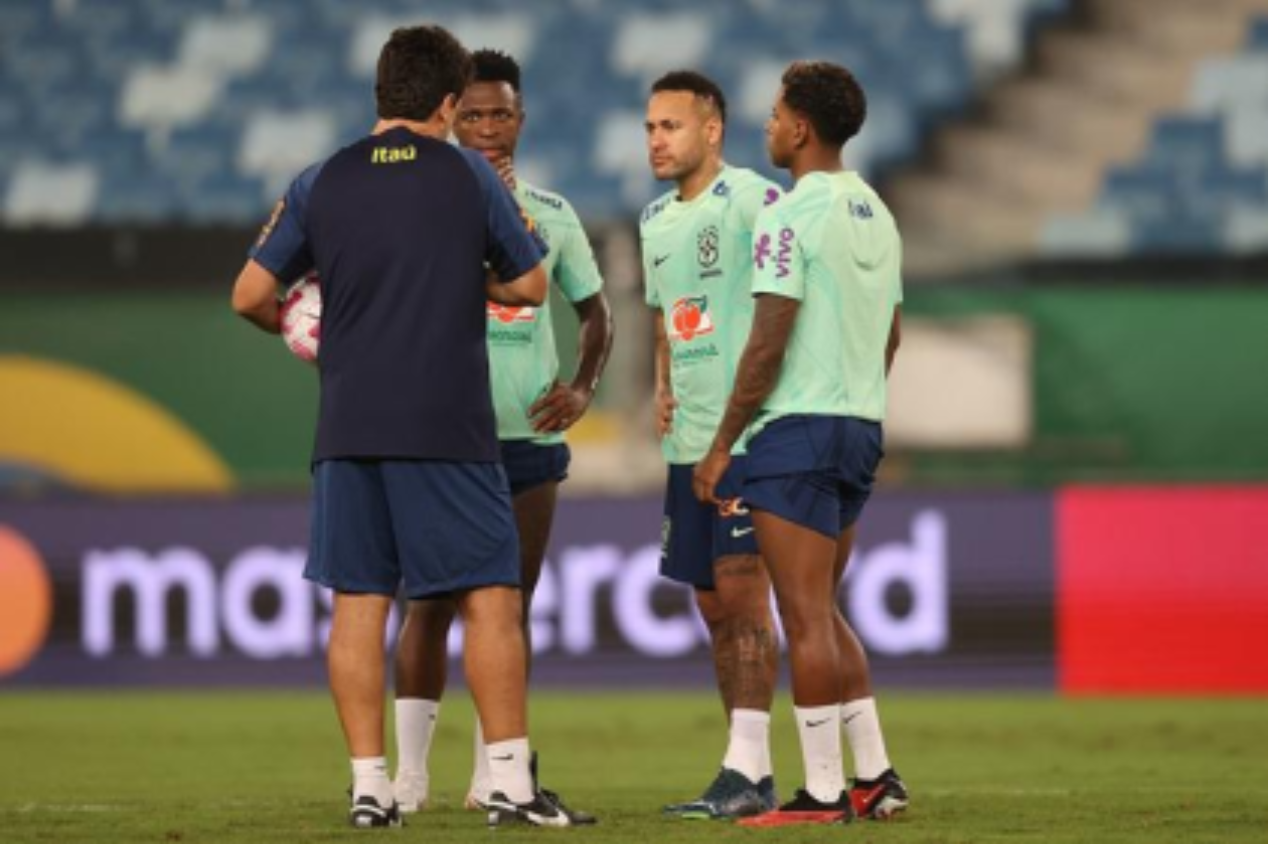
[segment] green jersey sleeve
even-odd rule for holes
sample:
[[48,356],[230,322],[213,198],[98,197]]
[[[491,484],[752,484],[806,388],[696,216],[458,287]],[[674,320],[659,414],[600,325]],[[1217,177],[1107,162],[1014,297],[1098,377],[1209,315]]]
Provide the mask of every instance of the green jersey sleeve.
[[558,262],[556,266],[555,281],[566,299],[574,303],[583,301],[599,293],[603,285],[602,278],[586,233],[576,213],[571,206],[565,204],[560,212],[560,226],[564,231]]
[[754,233],[753,250],[754,273],[752,287],[753,294],[773,294],[802,301],[806,297],[806,262],[804,253],[795,227],[784,212],[785,206],[775,205],[766,209],[759,215]]

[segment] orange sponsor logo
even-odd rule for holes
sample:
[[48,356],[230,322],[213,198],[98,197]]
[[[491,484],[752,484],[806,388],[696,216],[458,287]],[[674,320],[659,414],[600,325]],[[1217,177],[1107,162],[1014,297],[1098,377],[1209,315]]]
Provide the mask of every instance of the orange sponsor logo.
[[699,297],[685,297],[676,301],[671,310],[671,325],[670,338],[676,340],[689,341],[697,337],[709,334],[714,331],[714,324],[708,309],[708,296]]
[[53,597],[52,586],[38,552],[22,535],[0,524],[0,677],[21,670],[38,652],[46,638],[52,617]]
[[519,307],[499,305],[493,302],[487,302],[487,317],[502,324],[523,323],[531,323],[537,321],[537,309],[529,306]]

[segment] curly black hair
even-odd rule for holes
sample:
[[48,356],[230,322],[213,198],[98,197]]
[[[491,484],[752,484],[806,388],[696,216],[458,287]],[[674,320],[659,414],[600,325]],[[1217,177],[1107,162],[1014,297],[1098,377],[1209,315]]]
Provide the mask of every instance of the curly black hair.
[[472,53],[474,69],[473,82],[502,82],[508,84],[515,93],[521,93],[521,69],[517,61],[507,53],[492,49],[480,49]]
[[725,97],[720,87],[712,80],[698,72],[689,70],[676,70],[665,74],[654,82],[651,87],[651,93],[672,92],[689,92],[714,107],[718,113],[721,121],[725,126],[727,109]]
[[454,36],[440,26],[425,25],[396,29],[382,49],[378,63],[375,89],[377,112],[380,118],[424,121],[430,118],[448,95],[460,96],[471,78],[472,61],[468,52]]
[[821,142],[829,146],[840,147],[859,132],[865,122],[867,111],[866,95],[853,74],[844,67],[826,61],[798,61],[789,66],[782,77],[784,101],[789,108],[803,115],[809,120]]

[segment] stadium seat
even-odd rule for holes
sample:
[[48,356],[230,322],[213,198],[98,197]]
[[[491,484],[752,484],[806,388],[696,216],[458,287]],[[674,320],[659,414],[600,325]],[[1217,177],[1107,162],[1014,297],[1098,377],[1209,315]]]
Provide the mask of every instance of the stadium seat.
[[1110,207],[1100,206],[1081,214],[1054,217],[1045,224],[1041,237],[1041,247],[1045,254],[1055,257],[1110,257],[1122,254],[1131,245],[1132,227],[1130,219],[1120,210]]
[[1230,114],[1245,110],[1268,110],[1268,50],[1260,54],[1249,53],[1209,60],[1202,64],[1195,79],[1190,99],[1194,111],[1203,114]]
[[1215,118],[1188,116],[1172,116],[1162,118],[1155,123],[1145,160],[1152,163],[1185,169],[1196,170],[1220,162],[1224,156],[1224,125],[1222,120]]
[[[247,195],[266,193],[307,155],[317,159],[364,132],[374,119],[370,88],[379,49],[393,27],[431,19],[446,25],[469,46],[505,49],[522,60],[530,117],[525,153],[586,214],[629,216],[660,189],[647,174],[641,118],[649,81],[672,66],[698,66],[717,77],[733,100],[731,147],[736,161],[764,167],[762,131],[784,67],[795,58],[825,58],[851,66],[873,95],[870,123],[852,151],[852,164],[866,171],[908,160],[918,151],[920,133],[970,101],[982,66],[998,69],[1016,61],[1032,16],[1071,5],[1071,0],[751,0],[698,0],[688,6],[674,0],[375,0],[365,3],[325,0],[4,0],[0,10],[0,177],[39,152],[18,136],[22,127],[62,127],[46,151],[60,160],[79,161],[101,179],[91,214],[102,220],[155,220],[170,212],[201,221],[256,222]],[[290,130],[304,137],[295,154],[282,153],[279,119],[321,111]],[[1229,145],[1244,154],[1252,145],[1247,126],[1229,121]],[[210,166],[224,166],[223,190],[198,191]],[[174,183],[160,186],[141,176],[148,168],[167,175]]]
[[1249,51],[1258,52],[1268,51],[1268,16],[1259,16],[1253,22],[1248,33],[1247,48]]
[[333,114],[321,108],[311,108],[303,111],[259,113],[250,119],[244,128],[237,154],[237,167],[240,173],[260,178],[271,193],[280,194],[290,180],[305,167],[320,159],[337,146],[338,124]]
[[4,215],[6,220],[15,225],[63,225],[82,224],[88,220],[96,197],[99,177],[94,167],[86,163],[63,161],[28,161],[18,165],[11,175],[4,197]]

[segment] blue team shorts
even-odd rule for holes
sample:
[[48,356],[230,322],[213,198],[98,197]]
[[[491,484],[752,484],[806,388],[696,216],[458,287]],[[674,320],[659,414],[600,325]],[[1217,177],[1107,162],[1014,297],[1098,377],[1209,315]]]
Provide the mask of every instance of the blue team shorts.
[[532,488],[551,482],[561,482],[567,478],[571,457],[569,446],[563,443],[551,444],[538,444],[528,440],[504,440],[500,442],[502,463],[508,478],[511,495],[515,496]]
[[417,599],[493,585],[520,585],[518,540],[505,473],[499,464],[421,460],[334,459],[319,462],[315,467],[310,550],[304,577],[339,592],[395,596],[402,583],[405,597]]
[[[720,558],[737,555],[756,555],[758,551],[751,518],[743,502],[728,516],[721,515],[717,506],[701,503],[695,498],[692,488],[693,465],[671,464],[669,468],[662,529],[662,547],[660,572],[664,577],[705,590],[715,590],[714,563]],[[725,499],[739,499],[745,473],[745,457],[736,455],[717,488],[718,497]]]
[[816,531],[834,540],[858,519],[871,493],[877,468],[883,455],[883,433],[880,423],[851,417],[803,415],[780,418],[767,426],[748,445],[748,471],[742,494],[749,505]]

